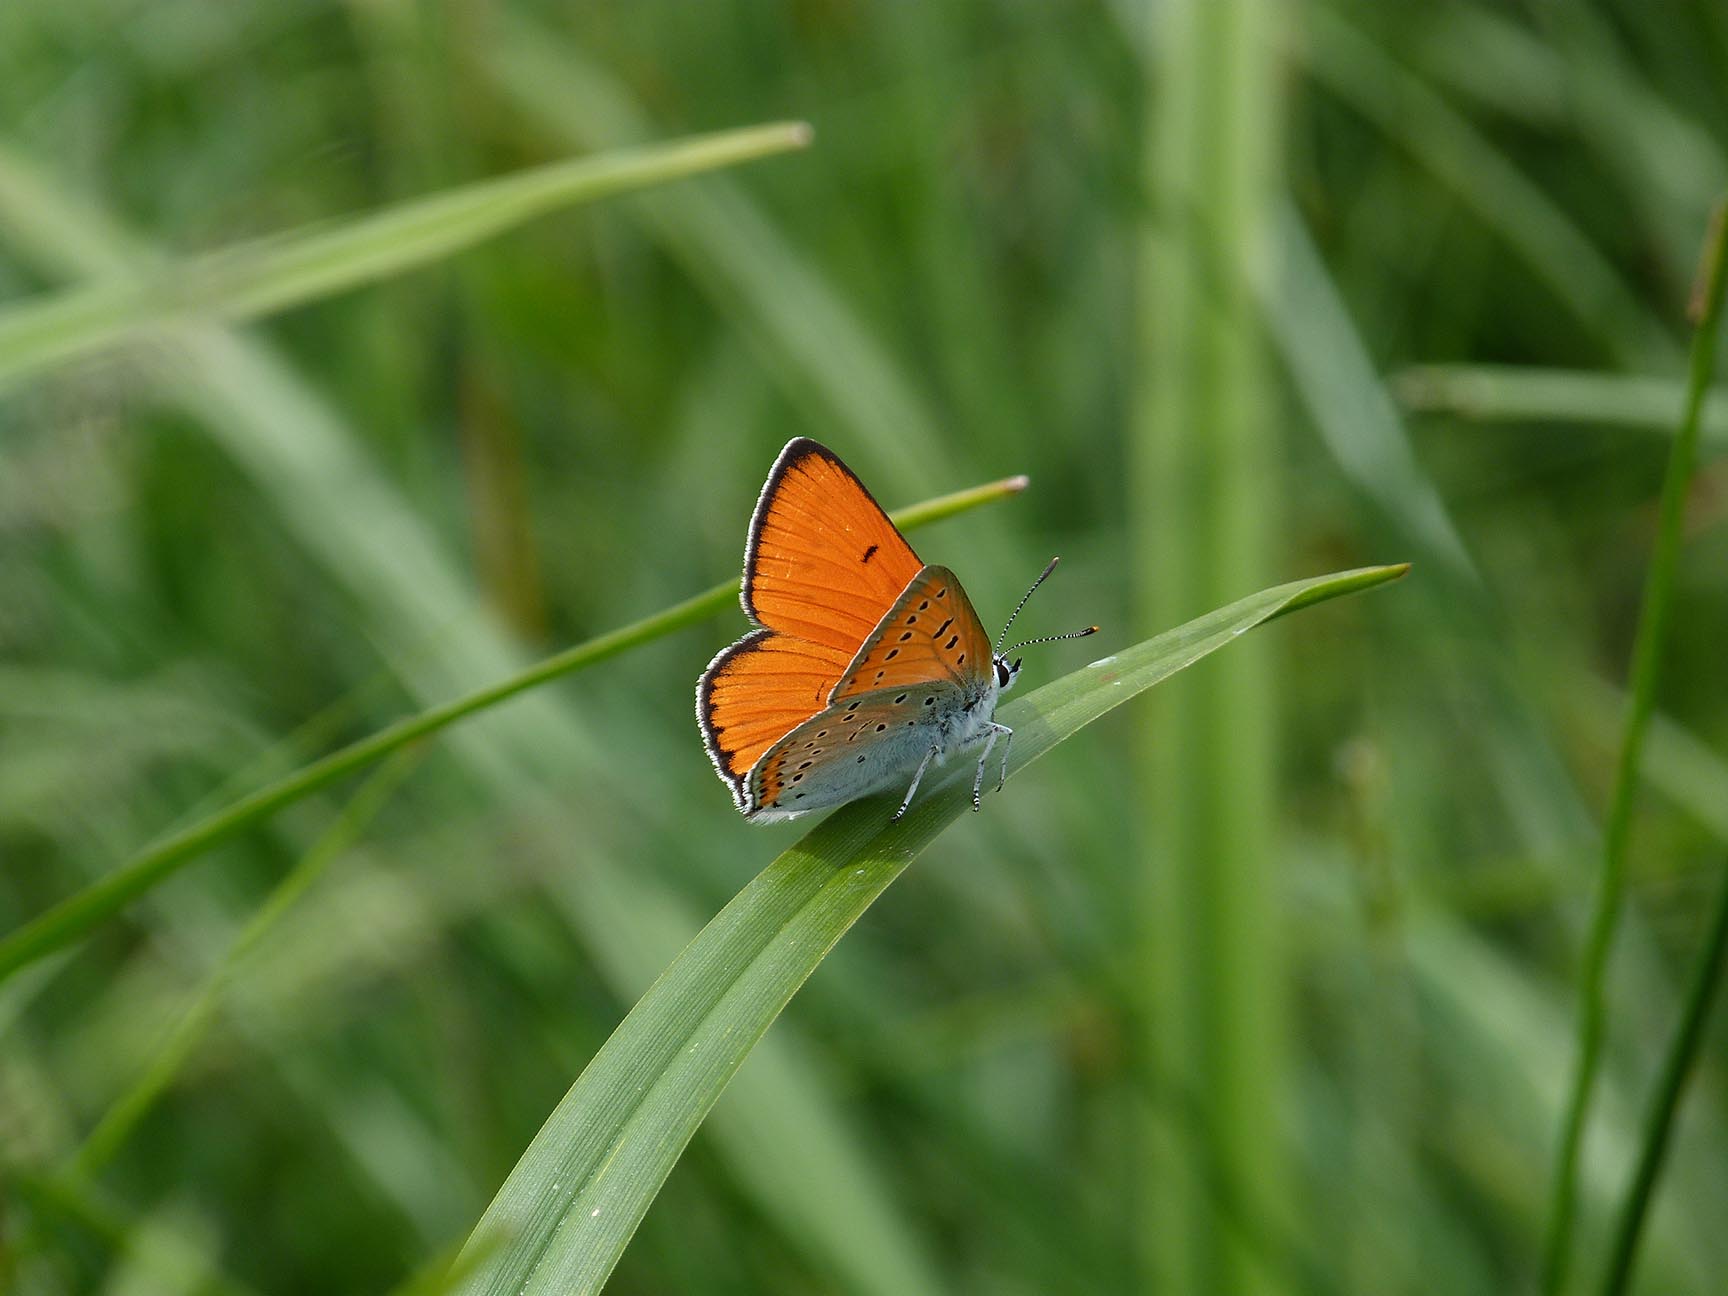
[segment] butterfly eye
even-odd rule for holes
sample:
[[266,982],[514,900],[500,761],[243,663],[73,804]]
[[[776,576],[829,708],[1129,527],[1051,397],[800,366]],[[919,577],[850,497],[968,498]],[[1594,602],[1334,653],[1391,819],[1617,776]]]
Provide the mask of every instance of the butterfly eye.
[[1004,658],[997,657],[994,662],[998,687],[1005,689],[1012,679],[1014,670]]

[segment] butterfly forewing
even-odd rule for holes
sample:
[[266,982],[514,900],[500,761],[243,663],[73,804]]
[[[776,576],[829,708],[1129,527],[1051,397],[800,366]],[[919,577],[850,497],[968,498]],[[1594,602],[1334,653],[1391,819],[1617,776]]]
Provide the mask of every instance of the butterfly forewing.
[[747,612],[761,625],[852,656],[921,568],[921,561],[865,487],[835,455],[814,441],[799,437],[785,447],[770,474],[753,516],[746,556],[742,601]]
[[830,700],[835,702],[864,693],[940,681],[963,687],[987,681],[992,664],[991,642],[954,573],[942,566],[928,566],[908,585],[862,646],[834,689]]
[[951,716],[962,703],[961,691],[945,680],[919,689],[889,688],[868,693],[832,705],[773,744],[747,778],[741,803],[747,817],[771,818],[829,808],[902,782],[937,741],[942,716]]

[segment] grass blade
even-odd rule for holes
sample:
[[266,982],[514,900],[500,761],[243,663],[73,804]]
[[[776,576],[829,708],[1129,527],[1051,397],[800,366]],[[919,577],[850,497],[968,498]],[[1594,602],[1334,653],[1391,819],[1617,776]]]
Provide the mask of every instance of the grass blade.
[[1601,1290],[1605,1296],[1617,1296],[1626,1289],[1653,1191],[1667,1152],[1674,1116],[1685,1084],[1696,1060],[1708,1015],[1728,953],[1728,873],[1724,874],[1709,931],[1696,959],[1679,1026],[1665,1056],[1655,1094],[1645,1124],[1637,1162],[1618,1221]]
[[1563,1289],[1570,1260],[1579,1153],[1601,1057],[1606,1018],[1605,983],[1607,961],[1621,911],[1633,806],[1643,745],[1651,720],[1671,612],[1687,494],[1693,477],[1704,399],[1713,378],[1725,284],[1724,262],[1728,259],[1728,206],[1718,206],[1706,246],[1698,300],[1698,326],[1693,341],[1686,404],[1670,457],[1661,497],[1656,539],[1638,622],[1631,671],[1631,694],[1605,833],[1598,891],[1580,975],[1577,1055],[1555,1166],[1543,1269],[1543,1291],[1553,1296]]
[[[632,624],[561,651],[504,680],[411,716],[323,757],[218,810],[139,853],[108,874],[0,940],[0,983],[27,965],[85,936],[93,927],[194,860],[206,850],[297,801],[407,745],[538,686],[586,668],[717,614],[736,601],[740,583],[733,579]],[[902,529],[915,529],[1024,490],[1028,479],[1019,475],[929,500],[891,514]]]
[[[887,823],[893,796],[875,797],[840,809],[767,867],[687,946],[603,1046],[537,1135],[479,1222],[469,1244],[496,1248],[459,1290],[469,1296],[596,1292],[604,1283],[681,1152],[745,1057],[834,944],[880,894],[969,804],[969,766],[963,761],[899,823]],[[1002,719],[1017,730],[1011,769],[1017,772],[1091,721],[1253,628],[1288,611],[1397,579],[1407,566],[1358,569],[1268,589],[1089,666],[1003,707]]]
[[[1415,413],[1443,413],[1480,423],[1512,422],[1590,424],[1673,433],[1673,411],[1685,400],[1685,384],[1680,379],[1510,365],[1434,365],[1409,368],[1393,378],[1392,386],[1401,406]],[[1701,417],[1701,438],[1717,450],[1728,447],[1728,395],[1718,392],[1707,395]]]
[[1419,555],[1432,556],[1464,584],[1475,585],[1479,578],[1444,500],[1419,463],[1396,409],[1387,395],[1361,337],[1300,215],[1287,205],[1280,218],[1279,281],[1265,303],[1268,325],[1291,381],[1312,422],[1341,469],[1419,549]]
[[420,198],[330,226],[282,234],[184,262],[144,264],[113,280],[79,286],[0,310],[0,381],[98,352],[190,317],[232,322],[255,318],[438,261],[518,224],[556,210],[806,146],[811,132],[803,123],[777,123],[573,159]]
[[[1279,698],[1265,646],[1257,643],[1204,666],[1162,694],[1138,764],[1140,835],[1136,996],[1143,1086],[1205,1096],[1206,1115],[1189,1138],[1173,1137],[1169,1121],[1147,1121],[1138,1177],[1141,1285],[1168,1293],[1261,1292],[1274,1280],[1239,1222],[1244,1215],[1289,1227],[1289,1151],[1278,1115],[1289,1034],[1273,837]],[[1266,580],[1280,500],[1264,467],[1280,457],[1255,291],[1268,277],[1277,205],[1283,7],[1258,0],[1181,0],[1160,7],[1143,67],[1150,93],[1145,175],[1152,206],[1143,228],[1142,369],[1131,456],[1141,626],[1168,625]]]

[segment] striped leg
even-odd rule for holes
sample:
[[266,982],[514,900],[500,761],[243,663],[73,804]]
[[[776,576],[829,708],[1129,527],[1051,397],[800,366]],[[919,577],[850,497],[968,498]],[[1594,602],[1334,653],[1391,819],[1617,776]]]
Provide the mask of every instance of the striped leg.
[[918,766],[911,783],[899,807],[891,817],[891,822],[897,822],[906,812],[914,796],[923,775],[931,760],[938,754],[940,749],[933,745]]
[[983,751],[980,756],[975,775],[972,799],[975,813],[981,808],[981,789],[986,763],[999,737],[1006,735],[1008,739],[1004,749],[1001,778],[998,789],[1000,791],[1006,777],[1007,759],[1008,750],[1011,745],[1013,731],[1008,727],[992,723]]

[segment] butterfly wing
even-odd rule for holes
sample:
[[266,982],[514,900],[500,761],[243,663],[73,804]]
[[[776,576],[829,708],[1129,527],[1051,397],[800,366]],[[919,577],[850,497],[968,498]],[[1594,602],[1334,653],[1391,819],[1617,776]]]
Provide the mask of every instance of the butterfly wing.
[[865,487],[832,452],[806,437],[789,441],[771,470],[751,522],[741,597],[745,610],[759,625],[838,651],[851,658],[922,567],[921,561]]
[[753,822],[776,821],[843,804],[903,781],[940,739],[941,723],[965,705],[965,694],[951,682],[939,681],[914,689],[889,688],[866,693],[828,707],[771,745],[740,785],[740,807]]
[[717,654],[703,674],[697,687],[697,715],[710,759],[742,805],[741,781],[772,744],[824,707],[827,696],[846,667],[848,656],[840,650],[766,630],[757,630]]
[[988,682],[992,664],[992,644],[958,579],[944,566],[927,566],[909,583],[858,650],[828,699],[832,703],[880,690],[920,687],[928,683],[944,681],[971,693]]
[[746,612],[762,627],[714,657],[698,684],[696,712],[710,758],[743,807],[745,776],[775,741],[818,713],[866,639],[921,567],[919,559],[868,491],[833,452],[805,437],[788,442],[769,473],[750,525],[741,598]]

